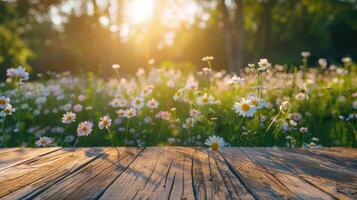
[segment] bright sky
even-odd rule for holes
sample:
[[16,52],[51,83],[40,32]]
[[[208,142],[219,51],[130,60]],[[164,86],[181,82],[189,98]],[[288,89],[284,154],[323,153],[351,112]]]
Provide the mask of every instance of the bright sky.
[[[118,0],[96,0],[97,4],[100,9],[105,9],[109,6],[109,10],[110,16],[101,16],[98,21],[104,26],[109,28],[111,32],[115,33],[117,32],[119,37],[126,39],[133,33],[135,33],[135,29],[146,27],[146,26],[154,16],[155,8],[155,4],[157,0],[124,0],[124,22],[121,24],[116,24],[115,20],[118,13]],[[200,21],[206,22],[209,18],[209,14],[203,8],[211,8],[216,6],[214,1],[202,1],[201,4],[193,0],[159,0],[163,3],[159,13],[155,13],[160,16],[161,23],[171,31],[165,34],[164,41],[167,45],[172,45],[175,36],[173,31],[183,22],[191,26],[195,21],[195,19],[200,18]],[[67,15],[72,12],[79,16],[83,11],[90,15],[93,14],[94,7],[92,1],[82,0],[65,0],[60,6],[51,8],[50,12],[50,16],[53,23],[60,31],[62,27],[62,24],[67,22],[66,14]],[[205,26],[205,23],[201,23],[200,25]]]

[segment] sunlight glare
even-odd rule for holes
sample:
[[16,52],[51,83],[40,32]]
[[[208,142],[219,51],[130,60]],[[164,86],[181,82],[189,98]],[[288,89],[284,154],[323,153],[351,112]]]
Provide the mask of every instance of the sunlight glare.
[[129,20],[133,23],[142,23],[147,21],[151,18],[153,14],[154,2],[153,0],[133,0],[129,2],[128,9],[127,8]]

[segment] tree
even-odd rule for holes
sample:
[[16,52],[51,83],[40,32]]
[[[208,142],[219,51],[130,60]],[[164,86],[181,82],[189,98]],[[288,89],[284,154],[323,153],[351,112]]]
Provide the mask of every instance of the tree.
[[220,0],[219,5],[219,10],[221,11],[223,20],[225,37],[226,49],[228,60],[228,71],[234,73],[240,74],[240,72],[244,62],[245,36],[244,17],[243,4],[241,0],[235,0],[237,8],[235,10],[235,19],[231,19],[230,13],[226,5],[225,0]]

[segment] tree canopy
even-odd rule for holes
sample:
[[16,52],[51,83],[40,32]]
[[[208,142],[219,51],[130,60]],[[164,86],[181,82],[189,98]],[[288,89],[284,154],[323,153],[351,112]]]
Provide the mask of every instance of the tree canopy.
[[124,71],[131,72],[138,68],[147,66],[148,60],[154,59],[158,63],[169,60],[200,65],[200,58],[207,55],[215,56],[216,68],[239,72],[239,68],[262,57],[267,57],[274,61],[299,64],[299,52],[309,50],[314,58],[324,57],[333,62],[338,62],[343,55],[355,56],[357,52],[357,1],[353,0],[184,0],[177,1],[167,0],[149,0],[151,4],[146,1],[110,0],[43,0],[8,0],[0,2],[0,56],[1,76],[3,77],[6,68],[21,65],[40,72],[51,70],[61,71],[68,70],[76,72],[90,70],[105,74],[105,68],[115,63],[121,64]]

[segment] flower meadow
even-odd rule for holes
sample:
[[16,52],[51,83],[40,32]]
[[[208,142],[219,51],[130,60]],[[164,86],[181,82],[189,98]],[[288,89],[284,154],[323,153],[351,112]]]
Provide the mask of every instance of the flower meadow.
[[120,65],[114,64],[111,69],[115,76],[104,79],[90,73],[74,76],[67,72],[63,73],[30,74],[21,67],[8,69],[6,82],[0,84],[0,105],[1,147],[25,146],[29,147],[60,146],[68,147],[81,146],[149,146],[158,145],[207,146],[214,151],[223,146],[278,146],[316,148],[323,146],[350,146],[357,147],[357,87],[356,66],[350,57],[343,58],[340,65],[329,64],[326,59],[319,59],[316,66],[308,66],[310,52],[302,52],[302,65],[297,67],[270,63],[268,59],[260,59],[257,63],[248,65],[240,76],[213,70],[214,58],[210,56],[202,58],[204,68],[194,71],[184,67],[170,66],[152,66],[148,69],[139,69],[135,75],[122,74]]

